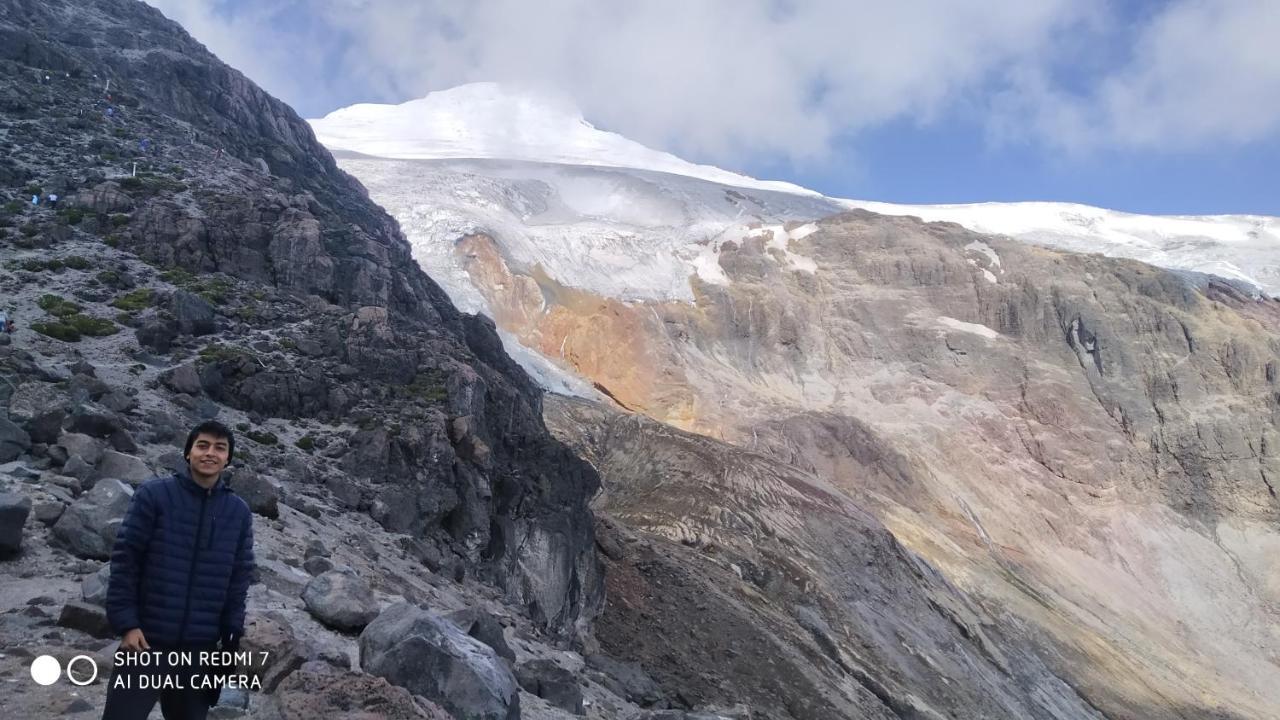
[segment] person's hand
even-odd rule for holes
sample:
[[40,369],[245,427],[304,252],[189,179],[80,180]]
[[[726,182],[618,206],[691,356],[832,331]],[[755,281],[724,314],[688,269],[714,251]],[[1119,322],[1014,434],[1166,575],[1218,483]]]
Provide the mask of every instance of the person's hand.
[[126,632],[119,649],[127,651],[134,651],[149,650],[149,646],[142,631],[137,627]]

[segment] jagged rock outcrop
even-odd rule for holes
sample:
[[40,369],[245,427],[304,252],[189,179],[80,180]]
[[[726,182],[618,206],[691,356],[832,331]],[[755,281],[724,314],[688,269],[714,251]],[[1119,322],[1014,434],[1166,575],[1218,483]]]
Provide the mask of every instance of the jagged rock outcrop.
[[[359,422],[399,431],[351,444],[368,481],[362,490],[383,500],[381,518],[394,532],[410,532],[455,547],[472,571],[501,585],[513,602],[528,606],[548,629],[569,633],[599,605],[601,585],[585,503],[597,483],[593,472],[547,434],[541,422],[539,391],[502,351],[491,324],[459,314],[435,284],[416,266],[395,223],[332,159],[293,111],[220,62],[156,10],[134,0],[108,0],[83,13],[73,3],[10,3],[0,10],[1,58],[12,81],[0,90],[0,103],[15,113],[9,137],[19,142],[5,164],[15,175],[58,187],[83,219],[76,225],[44,222],[40,238],[86,230],[109,238],[110,244],[163,269],[179,287],[129,297],[140,306],[138,340],[155,353],[169,353],[175,343],[218,332],[229,302],[239,306],[230,328],[207,345],[197,364],[199,391],[216,401],[267,417]],[[127,446],[128,425],[115,410],[87,406],[73,411],[70,429]],[[290,351],[267,357],[244,346],[252,333],[295,324]],[[106,179],[122,155],[147,171],[136,177]],[[17,427],[0,442],[10,455],[28,448]],[[188,372],[175,386],[191,396],[199,394]],[[61,153],[42,130],[50,124],[59,126]],[[258,286],[253,295],[238,295],[229,279]],[[461,418],[468,431],[453,438],[447,428]],[[100,91],[107,77],[113,82],[110,101]],[[52,70],[58,83],[41,79]]]

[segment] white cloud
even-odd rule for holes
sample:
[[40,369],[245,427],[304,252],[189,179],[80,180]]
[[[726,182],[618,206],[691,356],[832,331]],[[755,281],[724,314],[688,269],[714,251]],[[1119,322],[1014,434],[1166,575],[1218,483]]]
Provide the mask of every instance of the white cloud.
[[[295,69],[299,62],[323,63],[323,37],[281,44],[271,14],[298,0],[261,0],[214,7],[214,0],[151,0],[215,52],[291,103],[324,111],[356,100],[397,102],[465,82],[491,80],[554,90],[574,97],[590,120],[640,141],[698,159],[740,166],[750,157],[806,161],[823,156],[835,140],[898,119],[920,122],[942,121],[959,107],[983,120],[995,138],[1020,137],[1058,148],[1135,147],[1199,147],[1225,141],[1243,143],[1275,136],[1280,118],[1280,61],[1266,43],[1280,35],[1280,3],[1273,0],[1177,0],[1129,28],[1117,29],[1120,18],[1103,0],[989,0],[985,2],[841,0],[652,0],[630,3],[589,0],[478,0],[461,4],[444,0],[314,0],[305,7],[343,41],[343,56],[325,73]],[[1117,38],[1134,45],[1117,67],[1098,70],[1089,61],[1091,42]],[[1057,79],[1068,75],[1079,86],[1079,67],[1087,68],[1088,90],[1068,92]],[[303,78],[323,78],[326,85],[302,87]],[[317,108],[316,97],[331,98],[331,106]]]

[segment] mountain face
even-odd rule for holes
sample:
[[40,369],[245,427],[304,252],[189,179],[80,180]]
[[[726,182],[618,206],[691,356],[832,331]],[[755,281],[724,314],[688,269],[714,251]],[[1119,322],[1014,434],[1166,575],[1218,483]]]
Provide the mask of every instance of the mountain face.
[[[1268,550],[1277,546],[1277,363],[1280,359],[1280,305],[1267,296],[1276,221],[1268,218],[1144,218],[1085,208],[1073,222],[1066,206],[919,209],[927,217],[969,213],[968,225],[1002,222],[1019,240],[973,232],[963,225],[849,210],[850,202],[623,167],[587,167],[559,162],[569,151],[548,152],[541,162],[342,154],[338,159],[402,225],[416,257],[460,305],[487,313],[545,386],[579,396],[546,403],[548,425],[600,471],[604,491],[594,506],[605,519],[607,601],[595,634],[606,651],[640,663],[663,686],[713,704],[741,697],[779,717],[973,717],[1280,718],[1273,688],[1280,679],[1277,578]],[[1057,251],[1039,244],[1085,246],[1092,230],[1103,253],[1137,247],[1174,272],[1131,260]],[[395,156],[394,133],[363,128]],[[761,675],[739,658],[770,656],[770,671]]]

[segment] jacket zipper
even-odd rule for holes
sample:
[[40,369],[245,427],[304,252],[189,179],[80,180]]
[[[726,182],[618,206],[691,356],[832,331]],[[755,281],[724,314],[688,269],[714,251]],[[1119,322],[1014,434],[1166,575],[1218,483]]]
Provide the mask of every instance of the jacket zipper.
[[198,520],[196,537],[197,541],[193,550],[187,581],[187,585],[184,609],[176,645],[180,648],[185,640],[185,636],[194,586],[194,575],[200,550],[199,539],[203,528],[207,502],[212,493],[212,489],[208,489],[202,497]]

